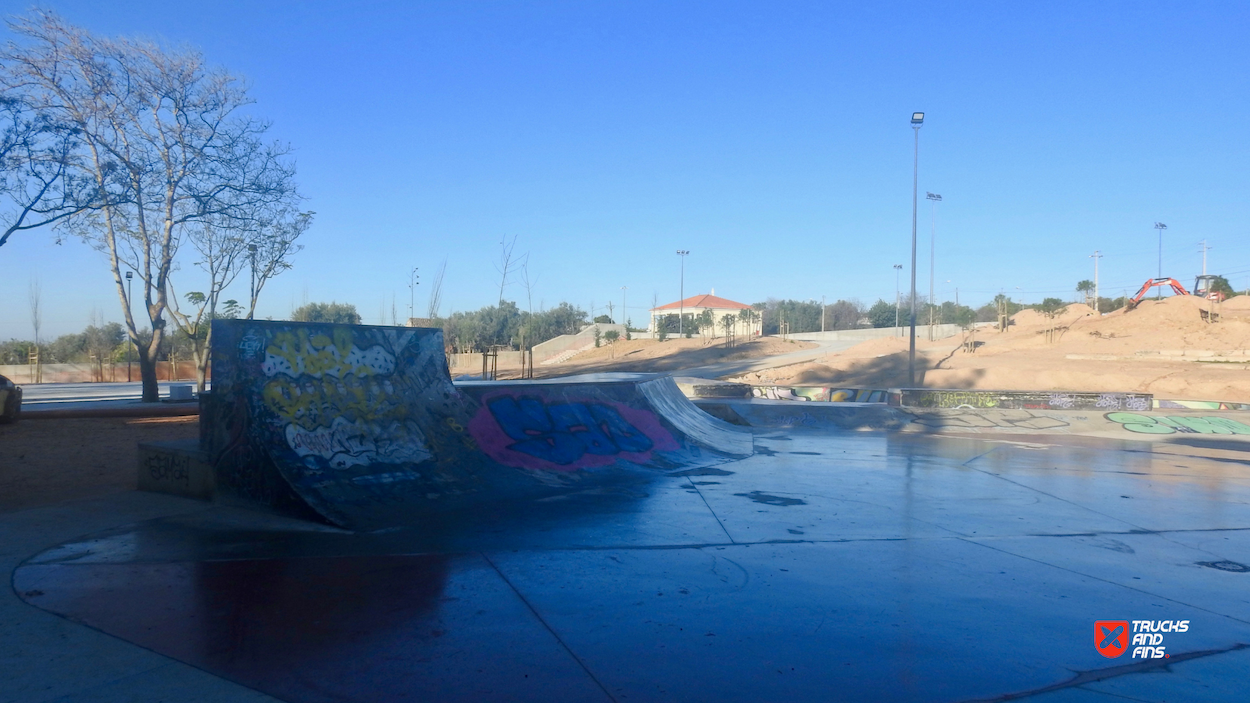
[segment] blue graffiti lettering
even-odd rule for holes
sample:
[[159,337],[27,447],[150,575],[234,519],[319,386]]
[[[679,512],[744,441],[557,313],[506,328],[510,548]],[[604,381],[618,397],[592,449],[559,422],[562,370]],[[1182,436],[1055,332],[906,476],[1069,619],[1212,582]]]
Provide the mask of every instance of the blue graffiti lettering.
[[613,455],[623,451],[638,452],[649,450],[654,444],[648,437],[628,422],[611,406],[592,403],[563,403],[546,405],[540,399],[532,397],[502,397],[489,402],[488,406],[499,425],[508,436],[517,441],[507,448],[562,465],[572,463],[587,453],[597,455]]

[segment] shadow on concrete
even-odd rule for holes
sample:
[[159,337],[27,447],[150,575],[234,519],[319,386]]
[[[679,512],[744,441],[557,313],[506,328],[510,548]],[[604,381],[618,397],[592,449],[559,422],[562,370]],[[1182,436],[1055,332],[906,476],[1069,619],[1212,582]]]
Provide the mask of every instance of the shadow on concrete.
[[[845,371],[821,365],[806,370],[795,377],[795,385],[833,385],[863,388],[901,388],[910,386],[908,376],[908,352],[901,352],[873,358],[855,361]],[[924,387],[927,372],[938,367],[940,360],[918,353],[915,361],[916,381],[913,387]],[[972,388],[984,375],[984,369],[968,369],[967,376],[954,384],[943,384],[943,387]]]
[[[607,371],[618,372],[668,373],[728,362],[741,362],[744,369],[763,360],[790,354],[771,355],[764,352],[764,345],[756,341],[739,344],[732,348],[728,348],[718,341],[704,346],[685,349],[662,357],[642,358],[633,361],[627,356],[581,363],[577,362],[547,366],[534,366],[534,375],[537,379]],[[814,351],[818,348],[810,343],[796,342],[794,352]],[[502,370],[498,373],[501,380],[518,377],[519,371],[510,369]]]

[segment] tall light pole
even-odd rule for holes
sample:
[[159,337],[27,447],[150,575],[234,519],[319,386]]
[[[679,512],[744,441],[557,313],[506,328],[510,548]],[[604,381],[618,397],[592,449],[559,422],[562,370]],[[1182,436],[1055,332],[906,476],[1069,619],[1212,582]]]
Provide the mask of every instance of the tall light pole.
[[[128,313],[131,309],[133,271],[128,271],[124,274],[127,281],[127,299]],[[127,381],[132,382],[131,371],[131,350],[134,345],[133,340],[128,338],[127,353]]]
[[[1162,245],[1162,237],[1163,231],[1167,229],[1167,225],[1160,222],[1155,222],[1154,227],[1158,232],[1158,274],[1157,278],[1161,279],[1162,277],[1161,261]],[[1161,298],[1161,287],[1156,286],[1156,298]]]
[[1103,257],[1097,249],[1090,257],[1094,259],[1095,269],[1095,277],[1094,281],[1095,289],[1094,294],[1095,312],[1100,314],[1099,299],[1099,273],[1098,260]]
[[825,330],[825,296],[822,295],[821,306],[821,332],[823,333]]
[[1203,256],[1202,275],[1205,276],[1207,275],[1207,253],[1211,247],[1207,246],[1205,239],[1201,241],[1200,250]]
[[677,250],[677,253],[681,259],[681,274],[679,294],[679,340],[684,334],[684,258],[690,253],[689,250]]
[[900,292],[899,279],[903,266],[900,264],[896,264],[892,266],[896,271],[896,319],[895,323],[896,335],[898,334],[900,312],[899,310],[901,298]]
[[930,308],[929,323],[929,337],[930,341],[934,341],[934,335],[933,326],[934,322],[933,315],[933,307],[935,303],[934,292],[935,243],[936,223],[936,204],[942,201],[942,196],[938,194],[927,192],[926,199],[931,201],[931,255],[930,288],[929,304]]
[[418,273],[419,267],[414,267],[410,274],[410,297],[409,316],[407,326],[412,326],[415,315],[414,303],[415,299],[415,285],[419,285],[419,282],[415,279],[419,278]]
[[909,387],[915,387],[916,309],[916,272],[917,250],[917,205],[918,183],[918,134],[924,120],[924,112],[913,112],[911,122],[915,134],[914,145],[913,202],[913,211],[911,241],[911,290],[910,313],[910,340],[908,370],[908,377]]
[[627,321],[624,323],[626,326],[626,332],[628,333],[629,328],[626,307],[626,294],[627,286],[621,286],[622,294],[622,318]]

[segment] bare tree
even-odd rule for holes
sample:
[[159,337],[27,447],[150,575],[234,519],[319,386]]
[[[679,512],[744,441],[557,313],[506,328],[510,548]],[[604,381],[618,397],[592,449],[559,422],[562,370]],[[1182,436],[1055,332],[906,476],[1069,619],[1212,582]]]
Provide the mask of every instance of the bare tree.
[[256,227],[247,240],[252,281],[250,301],[245,319],[253,319],[259,295],[268,281],[292,267],[289,259],[304,248],[295,242],[312,224],[314,212],[298,212],[288,207],[256,220]]
[[527,303],[528,311],[533,315],[532,300],[533,287],[537,285],[538,278],[531,279],[528,274],[528,261],[522,267],[522,281],[527,293]]
[[13,73],[0,69],[0,141],[0,198],[9,205],[0,221],[0,247],[16,232],[54,225],[98,204],[96,188],[91,180],[82,176],[75,163],[79,146],[78,135],[72,127],[54,122],[46,116],[36,112],[27,101],[24,87]]
[[[9,43],[0,55],[14,84],[21,88],[31,108],[50,121],[74,129],[81,153],[68,162],[94,183],[96,207],[66,219],[73,232],[107,255],[122,307],[127,331],[137,349],[145,402],[159,400],[156,370],[157,356],[166,333],[165,315],[171,294],[170,279],[183,235],[207,222],[223,230],[257,231],[270,211],[280,210],[297,198],[293,184],[294,168],[283,145],[262,143],[269,124],[240,114],[251,101],[237,78],[221,70],[208,68],[201,54],[190,50],[169,51],[148,42],[102,38],[67,24],[51,12],[37,11],[9,25],[26,44]],[[133,270],[139,283],[152,335],[143,337],[131,312],[122,269]]]
[[441,302],[441,292],[444,280],[447,263],[447,259],[445,257],[433,279],[429,301],[427,307],[427,319],[437,319]]
[[495,266],[501,275],[501,279],[499,299],[500,306],[503,301],[504,290],[507,284],[510,273],[513,269],[519,266],[523,266],[527,263],[528,253],[519,257],[514,257],[514,251],[517,237],[514,235],[513,239],[509,242],[505,239],[500,241],[501,251],[499,263]]

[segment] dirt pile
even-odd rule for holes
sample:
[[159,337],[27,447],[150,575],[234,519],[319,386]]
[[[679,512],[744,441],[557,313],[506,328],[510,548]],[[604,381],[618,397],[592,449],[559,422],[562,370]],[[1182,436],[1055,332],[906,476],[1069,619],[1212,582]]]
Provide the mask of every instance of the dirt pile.
[[[933,342],[917,340],[917,385],[932,387],[1019,390],[1074,390],[1097,392],[1148,392],[1167,398],[1250,402],[1250,315],[1250,297],[1236,297],[1217,306],[1199,297],[1182,296],[1143,301],[1135,310],[1097,316],[1087,305],[1073,304],[1053,318],[1032,310],[1018,312],[1006,333],[985,326],[975,331],[976,352],[964,351],[959,337]],[[804,364],[751,374],[735,380],[758,384],[801,385],[837,385],[849,387],[899,387],[907,384],[907,338],[887,338],[868,341],[845,351]],[[1207,321],[1213,311],[1218,313],[1214,321]]]

